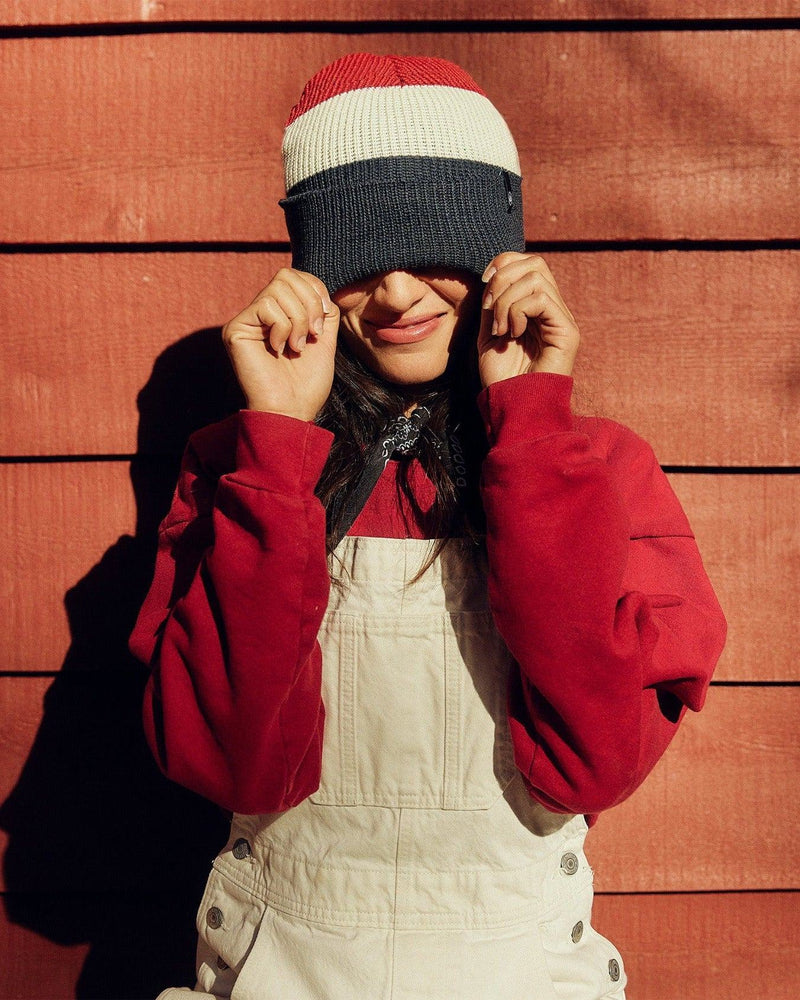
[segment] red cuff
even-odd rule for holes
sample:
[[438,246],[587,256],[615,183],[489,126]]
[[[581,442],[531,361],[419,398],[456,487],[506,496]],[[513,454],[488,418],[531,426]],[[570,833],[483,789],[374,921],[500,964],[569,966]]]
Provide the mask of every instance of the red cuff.
[[573,382],[572,377],[553,373],[538,372],[518,376],[493,383],[479,394],[477,401],[490,445],[546,436],[550,434],[573,430],[573,420],[570,405]]
[[249,410],[241,410],[238,415],[238,429],[236,445],[236,466],[231,478],[242,485],[287,494],[311,493],[316,486],[329,453],[333,438],[332,433],[308,422],[280,414]]

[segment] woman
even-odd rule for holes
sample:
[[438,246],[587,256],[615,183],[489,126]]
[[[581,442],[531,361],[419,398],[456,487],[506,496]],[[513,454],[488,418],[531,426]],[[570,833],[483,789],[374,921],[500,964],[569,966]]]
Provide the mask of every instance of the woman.
[[153,667],[144,709],[148,740],[165,774],[234,812],[230,839],[217,858],[198,914],[198,992],[213,997],[308,1000],[480,998],[586,1000],[624,997],[625,976],[617,950],[591,927],[592,875],[582,850],[588,820],[633,792],[663,753],[685,710],[701,708],[725,627],[684,515],[647,444],[611,421],[574,417],[569,406],[579,331],[545,262],[524,248],[517,150],[502,118],[466,72],[444,60],[359,54],[342,58],[311,78],[285,132],[286,212],[294,259],[223,332],[247,404],[240,413],[193,436],[161,542],[155,578],[132,639],[132,649]]

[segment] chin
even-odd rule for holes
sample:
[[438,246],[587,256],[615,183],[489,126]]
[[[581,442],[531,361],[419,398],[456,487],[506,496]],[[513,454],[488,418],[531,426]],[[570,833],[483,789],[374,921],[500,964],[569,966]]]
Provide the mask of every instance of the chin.
[[447,367],[447,362],[439,364],[421,363],[409,359],[406,363],[378,364],[371,366],[376,373],[385,381],[402,386],[420,385],[434,381],[443,375]]

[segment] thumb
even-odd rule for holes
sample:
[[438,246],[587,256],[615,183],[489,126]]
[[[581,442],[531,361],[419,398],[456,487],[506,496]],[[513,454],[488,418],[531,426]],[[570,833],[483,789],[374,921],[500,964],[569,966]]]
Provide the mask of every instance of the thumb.
[[323,323],[323,330],[325,335],[337,335],[340,323],[340,311],[337,305],[331,299],[328,309],[324,316]]
[[482,307],[481,312],[477,344],[479,353],[483,353],[488,348],[492,346],[492,342],[496,339],[491,336],[491,331],[494,319],[494,310],[491,308],[486,308]]

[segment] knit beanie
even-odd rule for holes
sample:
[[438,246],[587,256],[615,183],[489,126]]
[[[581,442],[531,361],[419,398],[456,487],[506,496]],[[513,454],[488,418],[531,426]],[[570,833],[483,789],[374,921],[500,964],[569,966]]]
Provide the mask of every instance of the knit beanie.
[[287,121],[282,146],[287,197],[282,199],[295,267],[316,274],[332,292],[356,280],[381,271],[436,266],[465,269],[480,276],[496,253],[524,249],[520,167],[516,146],[504,119],[471,77],[461,67],[440,58],[355,54],[343,56],[311,77]]

